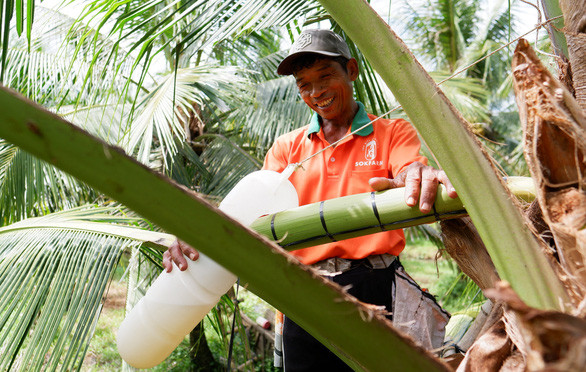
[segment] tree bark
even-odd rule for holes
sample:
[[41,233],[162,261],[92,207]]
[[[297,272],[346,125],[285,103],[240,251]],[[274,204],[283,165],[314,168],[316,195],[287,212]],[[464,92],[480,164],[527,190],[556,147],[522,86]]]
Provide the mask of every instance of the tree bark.
[[553,235],[560,263],[552,262],[559,270],[558,275],[564,282],[574,302],[574,308],[579,308],[586,292],[586,231],[582,228],[586,223],[586,137],[586,116],[571,94],[559,83],[541,63],[526,40],[521,40],[517,46],[513,60],[514,84],[520,118],[524,128],[524,147],[525,157],[537,188],[537,196],[544,218]]
[[190,339],[190,349],[189,353],[191,361],[191,371],[195,372],[202,371],[210,371],[220,369],[219,365],[214,358],[208,345],[203,326],[201,321],[190,333],[189,337]]
[[572,74],[575,97],[582,109],[586,110],[586,2],[582,1],[568,0],[560,0],[560,6],[564,15],[565,25],[564,30],[567,42],[569,58]]

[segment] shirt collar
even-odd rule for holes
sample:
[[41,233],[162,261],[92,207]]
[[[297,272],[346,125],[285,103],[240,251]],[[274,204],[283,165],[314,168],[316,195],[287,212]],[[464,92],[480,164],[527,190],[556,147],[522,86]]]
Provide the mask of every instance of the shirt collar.
[[[352,132],[370,122],[370,118],[369,118],[364,106],[361,102],[357,102],[359,109],[353,120],[351,127],[351,132]],[[318,133],[320,130],[319,115],[314,112],[311,118],[307,133],[308,138],[312,133]],[[354,133],[361,136],[367,136],[373,132],[373,128],[372,124],[371,124]]]

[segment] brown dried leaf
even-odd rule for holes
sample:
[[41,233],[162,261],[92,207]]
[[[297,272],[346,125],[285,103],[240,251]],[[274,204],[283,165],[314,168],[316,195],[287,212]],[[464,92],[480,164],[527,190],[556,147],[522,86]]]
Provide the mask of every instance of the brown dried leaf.
[[462,271],[467,275],[482,289],[492,288],[499,279],[497,272],[491,259],[476,229],[468,216],[460,219],[445,220],[440,222],[442,233],[442,237],[446,250],[449,254],[456,262]]
[[586,370],[586,320],[564,313],[553,311],[546,311],[533,308],[526,305],[506,282],[499,282],[496,288],[485,291],[485,295],[493,300],[505,303],[508,311],[514,314],[525,344],[519,347],[526,354],[527,368],[531,370],[574,371],[581,371]]
[[571,94],[561,85],[541,63],[526,40],[520,40],[513,59],[514,83],[516,98],[524,131],[524,145],[525,157],[537,186],[537,197],[543,213],[543,218],[549,227],[554,238],[561,267],[556,262],[552,262],[560,278],[568,290],[576,307],[582,300],[586,292],[586,237],[583,231],[586,222],[586,116]]
[[512,351],[513,345],[505,330],[505,323],[501,320],[494,324],[481,336],[477,340],[466,354],[465,358],[459,366],[456,372],[484,372],[499,371],[504,362],[510,355]]

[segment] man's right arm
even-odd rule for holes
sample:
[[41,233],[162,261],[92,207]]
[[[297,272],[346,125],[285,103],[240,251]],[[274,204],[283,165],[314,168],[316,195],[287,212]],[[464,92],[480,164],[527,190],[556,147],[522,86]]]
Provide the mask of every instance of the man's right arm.
[[[185,257],[187,257],[194,261],[199,257],[198,251],[184,242],[176,239],[163,254],[163,259],[162,263],[166,271],[170,273],[173,268],[173,262],[182,271],[186,270],[188,266],[188,262]],[[283,146],[276,141],[269,150],[264,161],[263,169],[271,170],[279,172],[283,171],[287,166],[287,160],[284,155]]]
[[185,271],[188,267],[188,263],[185,257],[189,257],[193,261],[197,260],[199,256],[198,251],[184,242],[177,239],[169,246],[167,251],[164,252],[162,262],[166,272],[171,272],[174,263],[181,271]]
[[288,165],[286,153],[286,148],[282,142],[278,138],[271,147],[267,153],[265,157],[263,166],[262,170],[270,170],[278,172],[282,172]]

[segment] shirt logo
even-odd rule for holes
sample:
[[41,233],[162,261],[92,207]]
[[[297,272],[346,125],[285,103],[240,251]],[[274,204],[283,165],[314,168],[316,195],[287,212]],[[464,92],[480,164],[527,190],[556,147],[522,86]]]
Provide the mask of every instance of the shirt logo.
[[363,148],[364,152],[365,161],[355,161],[355,167],[372,166],[372,165],[379,166],[383,164],[382,160],[375,160],[377,156],[377,143],[375,139],[373,139],[365,144]]
[[303,34],[302,33],[292,46],[289,53],[290,54],[294,53],[302,49],[311,44],[312,40],[312,35],[307,33]]
[[373,160],[376,158],[377,148],[376,142],[374,139],[365,144],[365,156],[366,160]]

